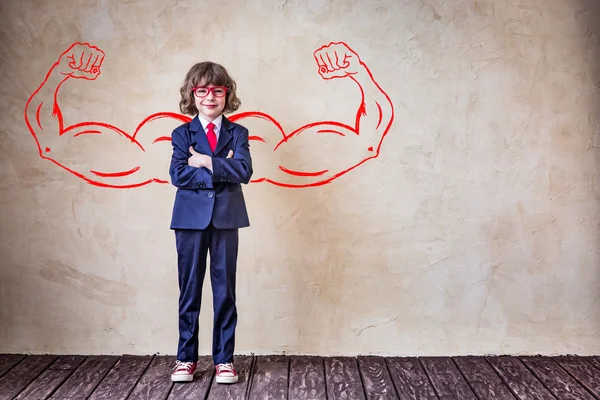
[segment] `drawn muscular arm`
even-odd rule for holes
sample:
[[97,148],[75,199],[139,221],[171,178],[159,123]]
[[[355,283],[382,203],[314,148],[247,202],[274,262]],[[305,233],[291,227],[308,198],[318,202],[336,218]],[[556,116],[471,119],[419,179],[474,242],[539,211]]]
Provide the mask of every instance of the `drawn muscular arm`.
[[25,110],[25,121],[37,144],[40,157],[51,161],[62,168],[94,185],[121,188],[141,186],[153,182],[167,183],[166,181],[156,178],[140,164],[144,154],[144,147],[133,136],[120,129],[105,123],[97,122],[81,122],[65,128],[58,100],[59,90],[68,81],[74,79],[94,80],[99,76],[104,54],[101,50],[88,44],[75,43],[61,55],[58,61],[52,66],[43,82],[28,100]]
[[[253,119],[267,120],[274,137],[257,128],[250,132],[260,132],[261,136],[249,136],[244,148],[223,164],[214,165],[213,179],[228,179],[235,174],[240,175],[240,183],[253,176],[252,182],[264,181],[286,187],[302,187],[323,185],[348,172],[370,159],[378,156],[382,142],[393,121],[394,111],[389,97],[378,85],[368,68],[345,43],[330,43],[314,52],[321,77],[326,80],[349,78],[355,82],[361,95],[353,126],[334,121],[323,121],[311,123],[286,135],[276,119],[260,112],[247,112],[229,117],[233,121],[244,119],[251,123]],[[148,122],[163,119],[169,127],[174,123],[189,122],[189,117],[167,112],[150,115],[140,124],[132,135],[104,122],[82,122],[65,127],[58,103],[58,92],[66,81],[73,79],[95,80],[98,76],[105,55],[101,50],[88,44],[76,43],[61,55],[39,87],[28,100],[25,110],[25,121],[36,142],[40,156],[94,185],[118,188],[138,187],[153,182],[168,183],[168,169],[161,166],[168,158],[170,137],[161,136],[152,141],[153,134],[139,136],[146,139],[143,143],[136,139],[141,128]],[[202,174],[209,171],[196,171],[190,166],[187,152],[183,150],[180,158],[181,171],[170,172],[172,179],[176,179],[176,185],[186,186],[195,179],[186,182],[187,173]],[[254,149],[253,154],[258,150],[257,165],[252,174],[252,164],[239,161],[249,149],[249,142]],[[331,98],[335,99],[335,93],[330,89]]]
[[[278,129],[283,137],[271,152],[265,152],[262,156],[270,161],[266,167],[263,161],[261,169],[257,168],[257,172],[254,182],[266,181],[277,185],[291,187],[302,187],[323,185],[355,168],[368,160],[378,156],[382,141],[392,125],[394,114],[393,106],[388,96],[376,82],[367,66],[360,60],[359,56],[344,43],[331,43],[318,49],[314,54],[321,77],[326,80],[345,78],[352,79],[357,85],[361,95],[353,126],[334,121],[324,121],[311,123],[287,135],[276,121],[265,114],[257,113],[246,113],[245,117],[254,117],[270,120]],[[252,145],[260,147],[270,146],[270,141],[262,137],[255,137]]]
[[[323,79],[329,80],[349,77],[360,87],[361,99],[354,126],[351,130],[358,136],[362,136],[364,140],[372,145],[367,150],[378,152],[382,140],[393,120],[393,106],[389,98],[376,82],[367,66],[360,60],[359,56],[344,43],[332,43],[317,50],[314,55],[319,69],[319,73]],[[335,122],[330,124],[337,125]]]

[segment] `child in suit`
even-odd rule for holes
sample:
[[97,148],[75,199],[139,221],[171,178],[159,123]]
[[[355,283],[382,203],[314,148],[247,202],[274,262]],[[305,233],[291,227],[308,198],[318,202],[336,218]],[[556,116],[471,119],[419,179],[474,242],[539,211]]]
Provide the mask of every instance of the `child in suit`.
[[241,103],[236,94],[236,84],[222,65],[203,61],[190,69],[180,90],[181,95],[180,108],[184,114],[195,115],[191,121],[176,128],[172,134],[173,153],[169,170],[172,184],[177,187],[172,217],[171,226],[175,233],[178,258],[179,304],[179,339],[176,364],[171,373],[171,379],[175,382],[191,382],[197,369],[199,321],[202,288],[207,262],[206,257],[210,253],[210,276],[212,285],[214,314],[212,355],[216,370],[216,383],[235,383],[238,379],[233,360],[237,319],[236,298],[236,274],[238,250],[238,229],[250,225],[241,184],[248,184],[253,172],[249,144],[249,134],[246,128],[227,119],[224,114],[237,110]]

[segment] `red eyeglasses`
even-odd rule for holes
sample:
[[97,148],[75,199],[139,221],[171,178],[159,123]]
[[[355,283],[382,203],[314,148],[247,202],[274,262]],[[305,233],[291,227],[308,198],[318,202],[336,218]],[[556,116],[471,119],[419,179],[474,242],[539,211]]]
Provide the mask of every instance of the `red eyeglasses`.
[[192,92],[198,97],[202,98],[208,96],[208,95],[211,91],[215,97],[223,97],[225,96],[227,91],[227,87],[222,86],[208,87],[204,87],[198,86],[200,87],[196,87],[192,88]]

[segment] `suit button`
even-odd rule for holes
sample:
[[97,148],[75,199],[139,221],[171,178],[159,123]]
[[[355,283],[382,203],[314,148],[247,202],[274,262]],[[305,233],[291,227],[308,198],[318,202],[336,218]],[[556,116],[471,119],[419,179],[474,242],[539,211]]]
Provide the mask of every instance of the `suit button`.
[[208,194],[207,192],[207,196],[208,198],[212,198],[214,197],[214,193],[213,192],[209,192]]
[[195,185],[196,188],[201,188],[202,186],[202,185],[198,183],[198,184]]
[[206,185],[203,181],[202,183],[201,181],[200,186],[202,188],[206,187]]

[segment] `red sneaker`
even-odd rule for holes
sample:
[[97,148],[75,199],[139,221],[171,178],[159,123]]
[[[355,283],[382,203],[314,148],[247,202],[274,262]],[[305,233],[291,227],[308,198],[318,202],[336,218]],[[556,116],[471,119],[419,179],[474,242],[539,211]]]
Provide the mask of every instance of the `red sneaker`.
[[216,383],[224,383],[229,384],[238,382],[238,376],[236,371],[232,363],[224,363],[216,365]]
[[192,382],[197,366],[197,362],[184,362],[177,360],[172,372],[171,377],[172,382]]

